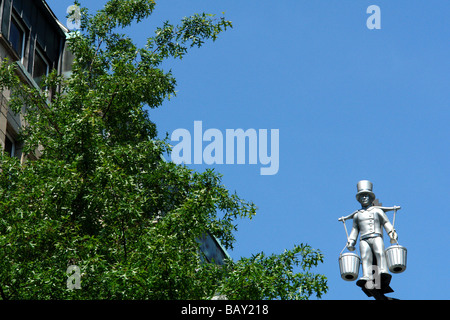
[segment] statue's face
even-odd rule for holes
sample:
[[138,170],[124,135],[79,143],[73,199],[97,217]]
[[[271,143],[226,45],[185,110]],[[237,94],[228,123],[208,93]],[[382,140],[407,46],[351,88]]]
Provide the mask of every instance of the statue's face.
[[372,201],[371,202],[371,198],[369,194],[361,194],[359,198],[359,203],[360,201],[361,205],[365,207],[365,206],[369,206],[370,205]]

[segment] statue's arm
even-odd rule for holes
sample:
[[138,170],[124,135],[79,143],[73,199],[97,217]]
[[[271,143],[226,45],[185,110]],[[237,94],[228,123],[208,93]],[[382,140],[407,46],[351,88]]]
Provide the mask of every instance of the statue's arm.
[[393,226],[389,220],[384,210],[379,210],[378,215],[379,213],[380,219],[380,220],[384,228],[391,239],[392,240],[396,241],[398,238],[397,234]]
[[357,216],[354,216],[353,219],[353,223],[352,227],[348,240],[347,246],[351,251],[355,250],[355,246],[357,238],[357,237],[359,233],[358,219]]

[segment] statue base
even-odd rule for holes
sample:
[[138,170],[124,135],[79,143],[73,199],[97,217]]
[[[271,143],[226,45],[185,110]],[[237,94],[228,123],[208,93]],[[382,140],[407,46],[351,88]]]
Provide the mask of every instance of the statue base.
[[[380,278],[380,282],[378,286],[374,285],[373,281],[369,280],[371,281],[361,279],[356,282],[357,286],[361,287],[362,291],[369,297],[373,297],[377,300],[395,300],[397,299],[386,297],[385,294],[390,293],[395,291],[389,286],[392,276],[387,273],[381,273]],[[371,284],[367,284],[368,281]]]

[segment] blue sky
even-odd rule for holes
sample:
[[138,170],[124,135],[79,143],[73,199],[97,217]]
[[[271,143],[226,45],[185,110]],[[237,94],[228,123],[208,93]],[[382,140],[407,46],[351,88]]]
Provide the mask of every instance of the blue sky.
[[[136,41],[142,44],[165,19],[175,24],[185,16],[203,12],[222,14],[235,26],[200,49],[193,49],[183,60],[171,62],[166,68],[171,68],[177,80],[178,95],[158,109],[150,111],[150,117],[158,126],[160,138],[180,127],[194,133],[194,121],[202,121],[203,131],[214,127],[225,134],[226,129],[279,129],[279,172],[275,175],[260,175],[261,164],[207,165],[190,165],[197,170],[213,167],[224,176],[223,183],[243,198],[254,202],[260,208],[253,220],[240,220],[235,249],[228,253],[235,259],[263,251],[267,254],[280,253],[296,244],[307,243],[325,254],[325,262],[313,271],[327,275],[329,291],[322,299],[368,299],[355,283],[343,281],[339,275],[338,257],[346,242],[344,227],[337,219],[361,207],[355,198],[357,181],[364,179],[372,180],[377,198],[386,206],[400,205],[395,224],[400,244],[408,249],[407,271],[392,276],[391,286],[395,292],[388,295],[400,299],[449,299],[449,217],[448,202],[450,198],[449,180],[450,60],[450,2],[437,0],[422,1],[348,0],[343,1],[319,0],[300,1],[234,0],[213,1],[203,0],[158,0],[156,10],[149,20],[128,30]],[[370,16],[365,10],[371,5],[378,5],[381,11],[381,29],[369,30],[365,23]],[[70,0],[46,0],[63,24]],[[101,8],[106,1],[80,1],[91,10]],[[386,213],[392,222],[393,213]],[[385,235],[385,245],[390,245]]]

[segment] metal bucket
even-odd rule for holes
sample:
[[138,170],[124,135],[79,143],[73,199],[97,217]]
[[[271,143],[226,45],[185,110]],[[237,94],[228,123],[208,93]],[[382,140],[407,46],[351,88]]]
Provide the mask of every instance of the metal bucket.
[[344,253],[339,256],[339,264],[341,276],[342,279],[346,281],[353,281],[357,279],[359,272],[360,261],[360,257],[357,254],[353,253]]
[[405,247],[398,245],[393,245],[391,246],[385,250],[388,268],[393,273],[400,273],[406,270],[407,253],[407,249]]

